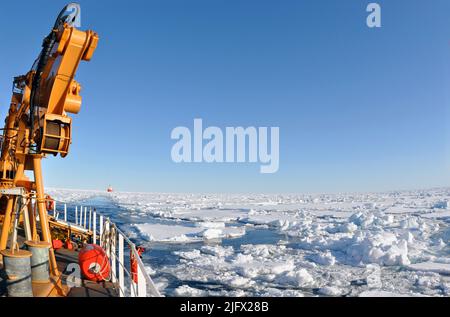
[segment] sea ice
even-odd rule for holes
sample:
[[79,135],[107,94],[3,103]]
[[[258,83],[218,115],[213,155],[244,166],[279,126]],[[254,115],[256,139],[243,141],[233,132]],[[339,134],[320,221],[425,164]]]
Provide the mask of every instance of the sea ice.
[[[448,245],[450,241],[450,187],[426,190],[396,191],[381,193],[305,194],[204,194],[136,193],[49,189],[49,193],[59,201],[77,203],[98,196],[110,198],[120,220],[130,237],[137,240],[171,244],[170,252],[171,261],[160,263],[155,269],[151,258],[144,258],[156,273],[152,274],[167,295],[186,296],[316,296],[448,296],[450,291]],[[220,238],[243,237],[232,246],[223,246]],[[175,287],[161,276],[176,278]],[[197,242],[206,244],[186,247],[185,242]],[[196,288],[196,281],[206,287]],[[259,236],[251,233],[264,232]]]

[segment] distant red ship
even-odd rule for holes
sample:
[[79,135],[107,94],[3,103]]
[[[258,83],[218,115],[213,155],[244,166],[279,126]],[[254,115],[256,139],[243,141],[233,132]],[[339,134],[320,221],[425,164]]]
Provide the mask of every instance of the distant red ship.
[[113,192],[113,189],[110,185],[107,189],[107,192]]

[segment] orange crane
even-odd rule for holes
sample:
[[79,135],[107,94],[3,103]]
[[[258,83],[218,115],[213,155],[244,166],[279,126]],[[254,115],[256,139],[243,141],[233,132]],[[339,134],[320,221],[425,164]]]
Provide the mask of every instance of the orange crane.
[[[51,243],[51,235],[49,227],[41,166],[41,159],[49,155],[64,157],[68,154],[72,136],[71,131],[72,118],[67,113],[77,114],[81,106],[80,85],[74,78],[80,62],[91,60],[99,39],[97,34],[91,30],[83,31],[76,28],[80,26],[80,5],[70,2],[59,14],[51,31],[44,39],[41,52],[28,73],[14,78],[12,96],[1,140],[0,173],[0,219],[2,223],[0,239],[0,251],[6,249],[10,236],[16,229],[15,224],[20,217],[28,219],[29,239]],[[53,276],[59,276],[53,249],[51,247],[49,253],[50,271]],[[34,179],[30,180],[24,173],[32,170]]]

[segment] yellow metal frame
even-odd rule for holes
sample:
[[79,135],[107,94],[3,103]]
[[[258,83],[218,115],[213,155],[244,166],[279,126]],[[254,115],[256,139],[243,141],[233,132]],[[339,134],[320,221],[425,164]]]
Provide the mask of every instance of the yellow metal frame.
[[[19,186],[26,188],[29,195],[35,197],[40,222],[41,236],[38,237],[36,229],[36,216],[30,201],[28,208],[33,235],[37,239],[51,243],[52,240],[45,201],[44,186],[41,163],[46,154],[59,154],[63,157],[68,154],[71,141],[71,126],[72,120],[66,113],[78,113],[81,107],[80,84],[74,80],[75,74],[80,62],[90,60],[97,46],[99,36],[93,31],[82,31],[66,24],[64,24],[52,30],[56,36],[57,41],[42,71],[39,89],[35,93],[38,108],[30,108],[31,101],[31,93],[36,73],[35,69],[30,70],[26,75],[16,77],[15,82],[20,89],[13,91],[9,111],[5,121],[0,160],[0,188],[13,188]],[[0,239],[0,251],[6,249],[9,235],[13,228],[13,212],[16,202],[13,196],[0,196],[0,221],[3,217]],[[50,248],[50,268],[52,285],[60,285],[60,273],[57,266],[53,248]],[[57,122],[62,126],[59,135],[49,134],[46,127],[49,122]],[[59,140],[57,148],[45,148],[45,142],[48,137]],[[34,109],[36,120],[30,125],[30,109]],[[29,180],[25,174],[26,170],[33,171],[34,180]],[[59,296],[63,288],[59,287]],[[34,144],[40,145],[37,149]]]

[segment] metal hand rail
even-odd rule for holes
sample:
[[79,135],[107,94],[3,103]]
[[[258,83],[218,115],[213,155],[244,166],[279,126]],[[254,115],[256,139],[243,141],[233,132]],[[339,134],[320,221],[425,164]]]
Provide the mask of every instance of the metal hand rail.
[[[150,276],[147,272],[134,243],[107,217],[89,208],[89,217],[87,217],[87,206],[80,206],[79,213],[77,205],[74,212],[75,225],[85,228],[92,233],[92,241],[95,245],[97,241],[97,218],[99,218],[98,224],[99,230],[99,244],[106,250],[110,263],[111,271],[110,280],[117,285],[120,297],[125,297],[128,293],[125,287],[125,272],[131,281],[129,296],[134,297],[162,297]],[[131,272],[126,269],[124,258],[124,241],[128,245],[134,258],[137,263],[137,284],[133,280]],[[67,204],[64,204],[64,210],[59,212],[56,209],[56,202],[54,202],[53,215],[56,221],[68,223],[67,218]],[[62,212],[64,216],[64,220],[57,220]],[[116,243],[118,239],[118,249]]]

